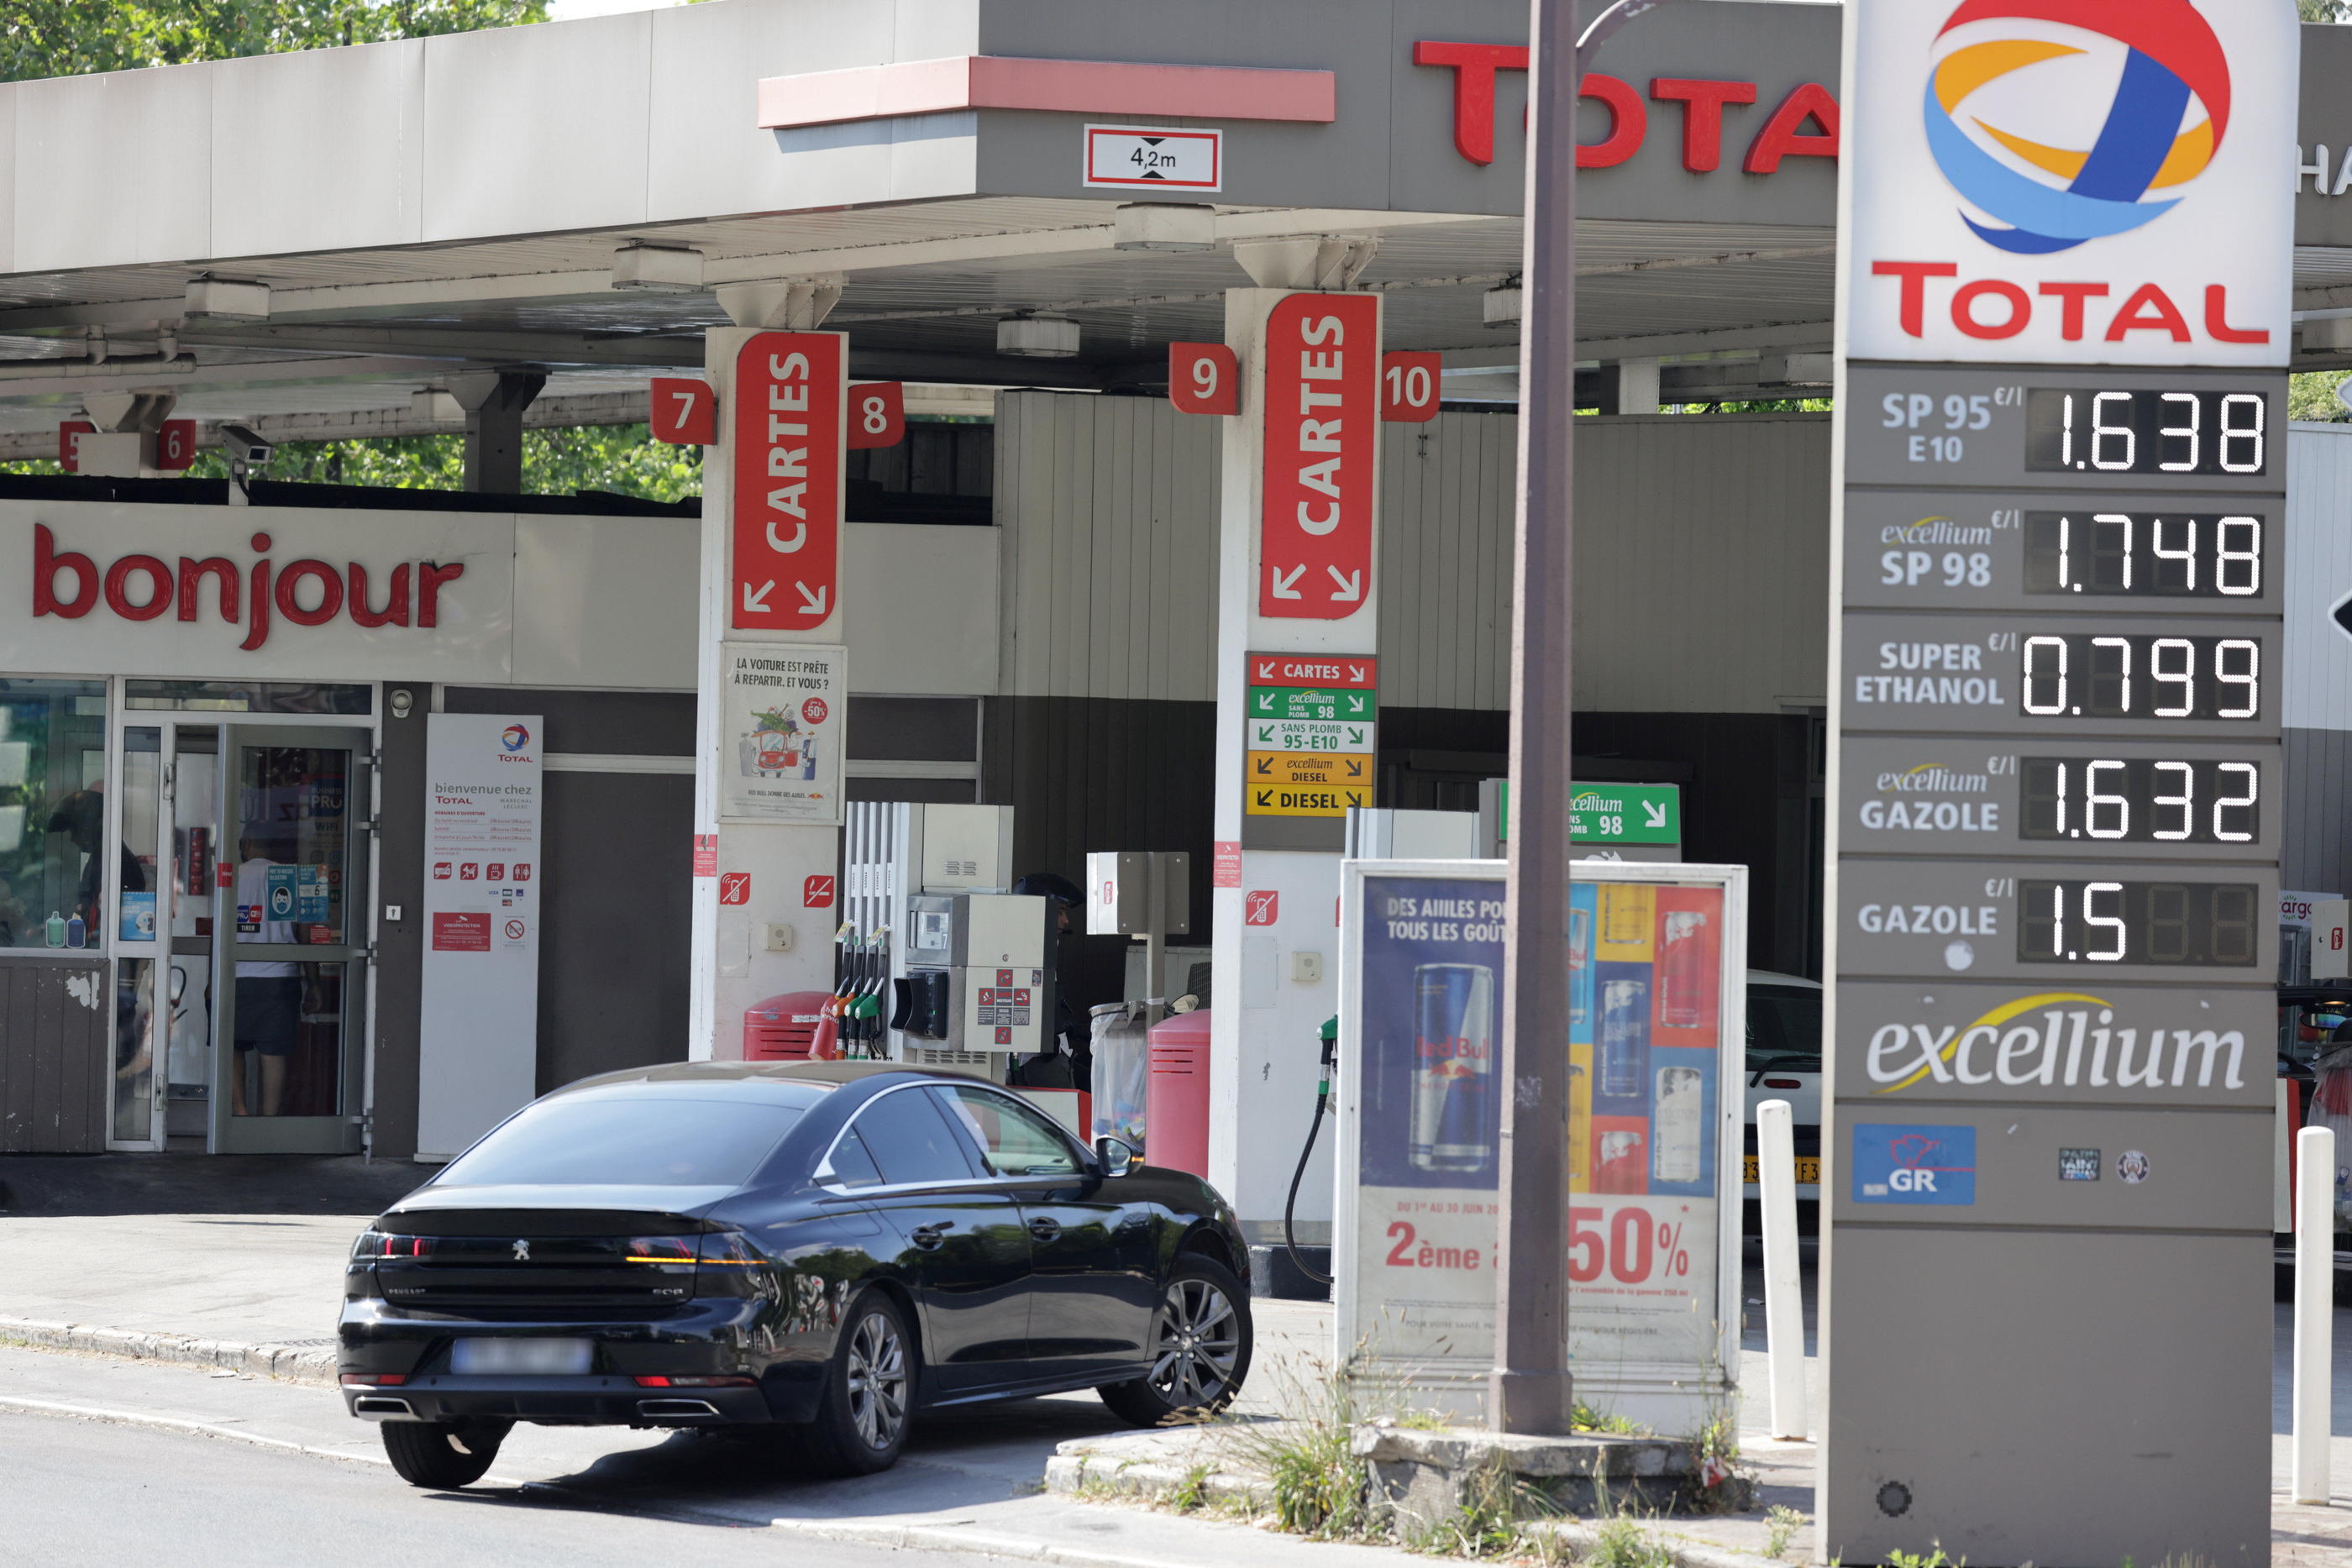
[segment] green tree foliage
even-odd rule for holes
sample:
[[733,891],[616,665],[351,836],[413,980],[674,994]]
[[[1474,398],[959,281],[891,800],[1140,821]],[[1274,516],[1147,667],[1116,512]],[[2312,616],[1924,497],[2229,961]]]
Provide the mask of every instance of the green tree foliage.
[[545,0],[0,0],[0,79],[12,80],[134,69],[262,54],[402,39],[545,21]]
[[2305,22],[2322,23],[2342,23],[2352,19],[2352,4],[2345,0],[2298,0],[2299,14]]
[[2290,378],[2289,415],[2294,421],[2345,422],[2352,419],[2352,413],[2336,396],[2336,390],[2350,372],[2332,371],[2293,374]]

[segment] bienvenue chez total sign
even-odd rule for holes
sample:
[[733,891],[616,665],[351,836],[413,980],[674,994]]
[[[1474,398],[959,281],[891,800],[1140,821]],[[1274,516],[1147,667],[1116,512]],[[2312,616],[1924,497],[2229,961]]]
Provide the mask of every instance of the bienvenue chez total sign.
[[100,507],[0,504],[0,582],[16,581],[14,613],[0,614],[0,669],[226,677],[297,674],[314,679],[500,679],[508,669],[514,608],[516,534],[511,516],[173,506]]

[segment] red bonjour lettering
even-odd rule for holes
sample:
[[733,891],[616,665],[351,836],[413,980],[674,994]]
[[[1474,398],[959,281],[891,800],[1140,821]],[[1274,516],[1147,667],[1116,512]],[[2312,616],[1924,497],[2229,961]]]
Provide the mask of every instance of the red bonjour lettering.
[[[1954,325],[1966,335],[1981,340],[1999,340],[2018,336],[2030,323],[2032,311],[2032,298],[2021,286],[2002,280],[1979,280],[1962,286],[1954,295],[1951,309]],[[2007,320],[1996,325],[1980,322],[1974,314],[1974,302],[1988,296],[2006,300],[2010,308]]]
[[[162,560],[151,555],[132,554],[116,560],[108,568],[104,581],[105,597],[111,611],[124,619],[142,622],[156,618],[172,605],[174,583],[171,569]],[[128,580],[132,572],[144,572],[151,581],[145,601],[133,603],[128,594]]]
[[2105,338],[2107,342],[2122,342],[2126,333],[2133,330],[2157,330],[2168,332],[2177,342],[2190,342],[2190,330],[2176,306],[2158,285],[2147,283],[2130,296],[2109,327]]
[[362,627],[375,628],[389,624],[406,626],[409,622],[410,569],[406,563],[396,565],[390,575],[385,607],[380,614],[369,608],[367,570],[359,562],[346,563],[349,584],[348,602],[352,620]]
[[1590,99],[1605,106],[1611,114],[1611,131],[1601,141],[1577,147],[1576,164],[1579,168],[1612,167],[1628,161],[1638,152],[1646,137],[1647,120],[1646,105],[1631,85],[1620,78],[1597,73],[1581,78],[1579,98]]
[[1484,166],[1494,160],[1494,108],[1496,71],[1504,69],[1525,71],[1529,68],[1527,46],[1417,41],[1412,48],[1414,64],[1451,68],[1454,72],[1454,139],[1457,151],[1467,160]]
[[213,557],[196,559],[183,557],[178,559],[178,620],[193,622],[199,618],[201,579],[212,575],[218,582],[217,600],[222,619],[234,625],[241,617],[241,580],[236,564],[224,558]]
[[437,626],[438,591],[444,583],[455,581],[464,574],[467,567],[461,562],[446,565],[423,561],[419,566],[419,599],[417,625],[425,629]]
[[2208,286],[2205,291],[2205,323],[2207,331],[2216,341],[2246,344],[2265,344],[2271,340],[2271,332],[2265,329],[2242,329],[2231,328],[2228,323],[2227,286],[2216,284]]
[[[341,577],[332,567],[322,561],[304,558],[290,564],[279,572],[275,590],[275,603],[279,612],[289,622],[305,626],[319,626],[333,620],[342,610],[344,595]],[[301,604],[298,587],[306,578],[320,584],[320,601],[316,607],[305,609]]]
[[2095,283],[2046,282],[2038,286],[2037,292],[2042,296],[2060,298],[2063,302],[2062,319],[2062,338],[2067,341],[2081,341],[2084,334],[2085,301],[2089,298],[2105,297],[2110,292],[2108,285]]
[[1652,99],[1683,103],[1683,166],[1694,172],[1713,172],[1720,163],[1724,104],[1751,104],[1757,100],[1758,88],[1751,83],[1698,78],[1654,78],[1649,89]]
[[[100,575],[90,557],[78,552],[56,552],[53,531],[46,525],[35,525],[34,615],[77,619],[86,615],[97,601],[100,592]],[[75,574],[79,589],[70,599],[59,600],[55,596],[55,574],[61,570]]]
[[[1766,174],[1776,172],[1783,157],[1811,156],[1836,159],[1840,152],[1840,123],[1838,104],[1824,88],[1815,83],[1803,83],[1792,90],[1773,113],[1751,143],[1742,168],[1748,173]],[[1807,132],[1802,128],[1809,119],[1820,128],[1817,132]]]
[[1916,338],[1924,336],[1924,305],[1925,281],[1931,277],[1953,277],[1958,276],[1958,267],[1953,263],[1887,262],[1874,262],[1872,268],[1873,277],[1893,277],[1901,279],[1899,319],[1902,329],[1906,334]]
[[[267,558],[255,560],[250,570],[250,591],[248,596],[250,616],[247,638],[238,645],[245,651],[257,650],[266,643],[268,634],[270,598],[269,584],[271,567]],[[270,541],[267,533],[253,536],[252,548],[257,551],[268,550]]]

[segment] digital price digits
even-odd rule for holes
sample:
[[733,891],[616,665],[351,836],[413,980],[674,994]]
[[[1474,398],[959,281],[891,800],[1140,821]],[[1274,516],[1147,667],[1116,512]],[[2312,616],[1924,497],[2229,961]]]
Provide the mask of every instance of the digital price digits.
[[2041,716],[2252,719],[2260,713],[2261,648],[2254,639],[2081,633],[2029,635],[2022,642],[2022,712]]
[[2252,841],[2259,832],[2259,770],[2255,763],[2140,759],[2084,759],[2028,757],[2020,759],[2022,807],[2021,837],[2030,840],[2092,840],[2133,842],[2241,843]]
[[2267,400],[2259,393],[2243,392],[2033,389],[2028,392],[2026,469],[2040,472],[2260,476],[2267,473]]
[[2028,593],[2197,597],[2254,597],[2263,591],[2263,520],[2250,516],[2178,515],[2167,516],[2116,512],[2074,514],[2035,512],[2025,517],[2025,586]]
[[2018,960],[2029,963],[2116,963],[2204,967],[2246,967],[2256,963],[2260,901],[2257,884],[2048,880],[2021,882]]

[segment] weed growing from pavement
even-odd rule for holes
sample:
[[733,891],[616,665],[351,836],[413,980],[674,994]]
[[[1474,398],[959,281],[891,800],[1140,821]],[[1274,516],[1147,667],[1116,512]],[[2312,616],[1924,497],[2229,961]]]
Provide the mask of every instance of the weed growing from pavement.
[[[1921,1553],[1889,1551],[1887,1560],[1890,1568],[1966,1568],[1966,1557],[1956,1561],[1947,1557],[1938,1542],[1931,1542],[1931,1552]],[[2131,1567],[2126,1558],[2126,1568]]]
[[1572,1405],[1570,1419],[1572,1431],[1609,1436],[1646,1437],[1654,1435],[1650,1428],[1615,1412],[1604,1412],[1580,1399]]
[[1465,1478],[1462,1500],[1452,1513],[1406,1532],[1404,1544],[1412,1551],[1436,1555],[1537,1563],[1547,1568],[1563,1568],[1573,1560],[1568,1547],[1556,1532],[1537,1526],[1559,1512],[1549,1498],[1498,1466],[1486,1466]]
[[1186,1469],[1183,1478],[1167,1496],[1167,1504],[1176,1511],[1189,1513],[1200,1510],[1207,1500],[1207,1483],[1214,1467],[1207,1463],[1196,1463]]
[[1765,1555],[1778,1559],[1786,1552],[1795,1531],[1805,1523],[1805,1516],[1798,1511],[1783,1505],[1775,1505],[1767,1512],[1768,1531]]
[[1675,1568],[1675,1559],[1669,1548],[1646,1532],[1633,1517],[1620,1516],[1607,1520],[1600,1525],[1595,1542],[1578,1561],[1579,1568]]

